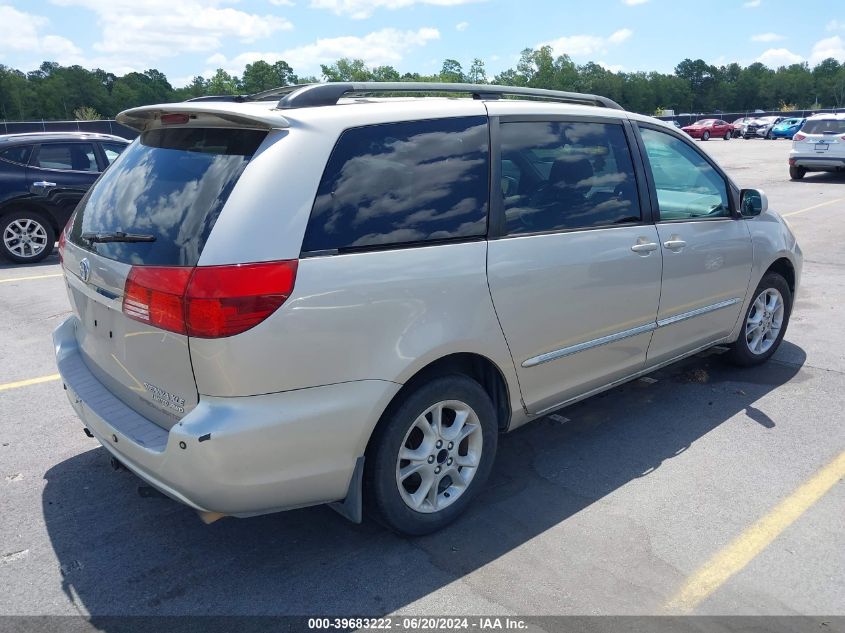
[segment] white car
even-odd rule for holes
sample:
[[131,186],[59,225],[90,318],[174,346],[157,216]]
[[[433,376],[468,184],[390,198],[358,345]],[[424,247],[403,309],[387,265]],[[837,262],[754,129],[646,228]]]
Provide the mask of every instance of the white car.
[[790,178],[794,180],[802,179],[808,171],[845,171],[845,113],[815,115],[808,118],[799,132],[794,135],[792,148],[789,159],[789,170]]

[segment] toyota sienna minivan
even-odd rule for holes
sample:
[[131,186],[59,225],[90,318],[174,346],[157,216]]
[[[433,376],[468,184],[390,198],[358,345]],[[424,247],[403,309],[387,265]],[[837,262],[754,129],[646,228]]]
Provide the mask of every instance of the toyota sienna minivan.
[[714,345],[729,345],[728,359],[746,367],[767,361],[783,340],[801,273],[802,255],[794,237],[760,190],[743,190],[684,133],[655,119],[630,113],[606,97],[501,86],[339,83],[288,87],[259,95],[141,107],[125,111],[117,119],[141,133],[87,193],[60,237],[60,252],[73,314],[53,333],[58,365],[71,404],[89,432],[121,463],[155,488],[213,520],[327,503],[355,522],[366,512],[399,533],[422,534],[441,528],[461,514],[483,486],[493,466],[499,434]]

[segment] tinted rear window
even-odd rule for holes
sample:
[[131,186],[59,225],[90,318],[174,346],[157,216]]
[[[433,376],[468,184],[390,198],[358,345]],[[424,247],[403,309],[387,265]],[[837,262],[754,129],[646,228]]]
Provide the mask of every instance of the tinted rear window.
[[332,152],[319,187],[302,246],[304,252],[352,249],[408,244],[480,236],[486,234],[489,163],[487,117],[466,117],[374,125],[345,131]]
[[[226,129],[183,128],[147,131],[120,155],[94,186],[80,205],[70,236],[70,241],[104,257],[135,265],[195,265],[221,210],[239,177],[266,135],[264,131]],[[108,233],[117,231],[155,236],[154,242],[134,242],[91,243],[81,236],[86,233]]]
[[800,131],[806,134],[845,134],[845,119],[819,119],[815,120],[807,120]]

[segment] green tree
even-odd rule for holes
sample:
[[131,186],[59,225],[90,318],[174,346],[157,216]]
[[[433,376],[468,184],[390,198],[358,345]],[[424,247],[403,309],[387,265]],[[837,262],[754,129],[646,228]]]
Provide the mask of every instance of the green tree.
[[326,81],[334,82],[355,81],[353,82],[372,81],[372,73],[366,66],[365,62],[360,59],[341,58],[335,64],[329,65],[321,65],[322,74]]
[[284,61],[279,60],[272,64],[261,59],[251,64],[247,64],[241,79],[240,88],[245,94],[252,94],[278,87],[296,84],[298,80],[291,67]]
[[232,95],[239,93],[239,83],[237,78],[231,75],[222,68],[218,68],[213,76],[209,79],[206,90],[209,95]]
[[466,81],[461,64],[457,60],[451,59],[446,59],[443,63],[439,76],[440,82],[459,83]]
[[476,57],[472,62],[466,78],[471,83],[483,84],[488,82],[484,61]]

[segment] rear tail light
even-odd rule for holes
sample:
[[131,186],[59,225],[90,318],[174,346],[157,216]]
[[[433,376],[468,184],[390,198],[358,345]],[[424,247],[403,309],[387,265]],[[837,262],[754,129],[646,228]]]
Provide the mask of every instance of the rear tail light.
[[297,259],[285,261],[235,265],[196,267],[133,267],[128,275],[124,291],[123,312],[130,318],[173,332],[201,338],[215,338],[231,336],[241,333],[259,324],[280,307],[290,295],[294,287],[298,263]]
[[797,133],[793,136],[793,140],[798,141],[802,141],[806,139],[806,135],[802,134],[801,132]]
[[58,244],[58,253],[60,264],[63,264],[63,259],[64,251],[67,239],[67,233],[70,231],[75,218],[75,213],[71,217],[61,231],[59,235]]

